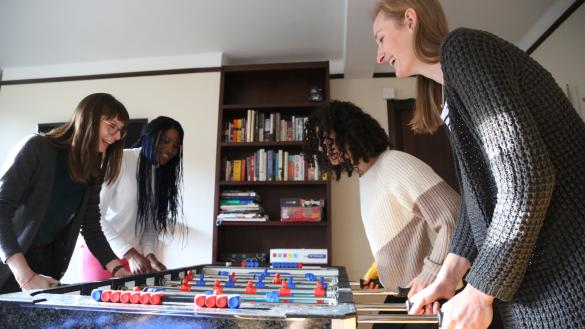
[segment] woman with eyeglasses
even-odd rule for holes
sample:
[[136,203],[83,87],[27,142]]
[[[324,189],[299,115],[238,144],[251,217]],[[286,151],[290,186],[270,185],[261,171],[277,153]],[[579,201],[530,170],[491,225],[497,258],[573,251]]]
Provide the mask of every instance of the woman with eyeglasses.
[[123,104],[109,94],[97,93],[85,97],[78,105],[70,121],[43,135],[35,135],[23,141],[9,156],[0,173],[0,293],[46,288],[57,285],[67,268],[80,231],[87,245],[99,260],[100,266],[116,276],[128,275],[107,242],[100,225],[99,198],[101,184],[115,181],[119,174],[122,155],[122,136],[129,116]]
[[[147,124],[134,148],[124,150],[121,172],[118,178],[102,187],[100,208],[102,213],[102,228],[113,250],[132,273],[139,274],[167,269],[155,255],[156,239],[161,235],[173,234],[176,225],[182,216],[182,201],[180,192],[182,183],[182,148],[184,132],[178,121],[161,115]],[[84,279],[88,281],[103,279],[111,277],[111,273],[103,270],[92,255],[85,249],[83,259]]]

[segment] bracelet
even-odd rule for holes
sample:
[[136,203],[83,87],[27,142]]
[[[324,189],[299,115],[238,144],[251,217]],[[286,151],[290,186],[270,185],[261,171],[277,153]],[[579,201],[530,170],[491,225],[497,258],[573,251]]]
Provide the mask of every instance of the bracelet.
[[116,273],[120,270],[124,268],[124,266],[120,264],[120,265],[115,266],[112,270],[111,273],[113,277],[114,277]]
[[33,280],[33,278],[38,274],[36,273],[33,272],[33,273],[29,279],[27,280],[26,281],[26,282],[21,285],[18,286],[22,289],[24,287]]

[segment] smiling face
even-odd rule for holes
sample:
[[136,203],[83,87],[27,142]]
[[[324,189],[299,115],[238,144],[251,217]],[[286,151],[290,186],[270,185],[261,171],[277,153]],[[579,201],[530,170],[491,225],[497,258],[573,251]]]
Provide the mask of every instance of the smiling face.
[[118,117],[109,119],[102,115],[100,121],[99,132],[98,149],[100,153],[105,153],[108,147],[112,144],[121,139],[125,133],[124,128],[124,123],[117,118]]
[[180,136],[177,130],[173,128],[165,131],[161,134],[161,139],[159,145],[159,151],[156,156],[156,160],[159,166],[163,166],[165,165],[178,154],[181,146],[180,141]]
[[373,31],[374,37],[378,46],[377,59],[377,63],[387,63],[393,66],[397,77],[405,77],[417,74],[415,71],[415,65],[417,61],[414,50],[414,35],[413,31],[416,18],[416,14],[413,9],[408,9],[405,13],[404,17],[398,18],[391,18],[381,11],[377,14],[373,24]]

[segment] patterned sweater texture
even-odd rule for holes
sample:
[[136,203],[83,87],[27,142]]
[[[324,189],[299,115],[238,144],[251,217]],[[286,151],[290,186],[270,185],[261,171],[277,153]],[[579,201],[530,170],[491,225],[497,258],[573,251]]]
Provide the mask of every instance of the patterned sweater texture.
[[511,44],[489,33],[467,29],[456,29],[443,42],[440,59],[444,73],[445,98],[449,105],[450,137],[458,169],[462,195],[460,218],[449,251],[462,256],[473,262],[465,280],[474,287],[496,298],[506,328],[585,328],[585,185],[585,125],[551,75],[528,55]]
[[401,151],[387,150],[381,154],[369,169],[359,180],[361,215],[369,243],[377,265],[379,279],[386,289],[396,291],[397,287],[404,287],[413,279],[417,277],[430,283],[434,280],[447,254],[449,243],[455,228],[459,206],[459,195],[426,164],[415,157]]

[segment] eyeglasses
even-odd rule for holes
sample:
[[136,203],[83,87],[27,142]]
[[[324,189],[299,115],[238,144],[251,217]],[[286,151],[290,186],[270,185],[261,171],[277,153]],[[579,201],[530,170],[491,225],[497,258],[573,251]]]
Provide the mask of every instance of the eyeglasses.
[[117,133],[118,132],[120,132],[120,138],[122,139],[126,137],[127,133],[125,129],[126,128],[120,128],[118,127],[114,124],[110,122],[103,119],[101,120],[106,124],[107,128],[107,133],[111,135],[113,135]]

